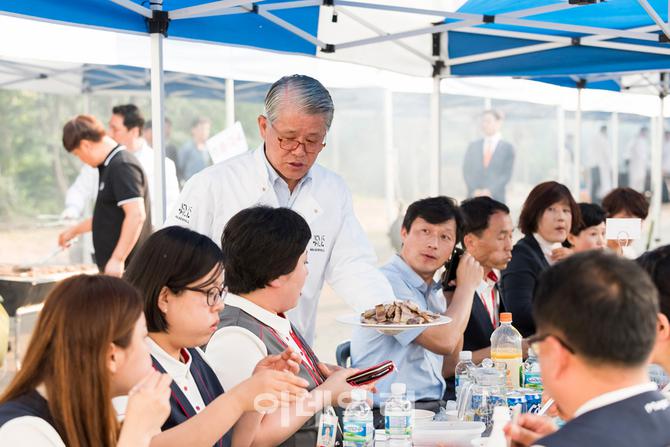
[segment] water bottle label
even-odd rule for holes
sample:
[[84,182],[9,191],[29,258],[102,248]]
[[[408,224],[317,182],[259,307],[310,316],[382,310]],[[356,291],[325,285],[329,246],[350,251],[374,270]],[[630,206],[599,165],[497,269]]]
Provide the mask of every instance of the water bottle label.
[[526,372],[523,377],[524,381],[523,387],[527,388],[538,389],[542,389],[543,387],[541,376],[539,373],[534,373]]
[[467,374],[460,374],[455,376],[455,385],[456,387],[460,387],[464,386],[468,383],[470,382],[469,375]]
[[385,415],[385,430],[386,434],[391,436],[395,436],[412,435],[412,429],[411,416],[407,415]]
[[343,431],[344,431],[343,438],[345,442],[364,443],[372,440],[374,429],[370,423],[366,421],[345,421]]

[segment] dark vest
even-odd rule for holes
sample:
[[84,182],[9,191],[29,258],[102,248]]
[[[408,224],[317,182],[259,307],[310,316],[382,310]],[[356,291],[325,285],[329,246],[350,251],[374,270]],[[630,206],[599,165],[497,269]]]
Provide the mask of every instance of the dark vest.
[[[211,368],[194,348],[187,349],[191,359],[190,371],[196,383],[199,392],[206,406],[219,396],[224,393],[224,391],[217,377]],[[169,417],[163,425],[161,430],[165,431],[182,423],[197,413],[177,384],[173,380],[171,384],[171,395],[170,399],[171,411]],[[232,430],[229,430],[213,447],[231,447]],[[161,365],[152,355],[152,360],[154,368],[163,373],[167,373]]]
[[670,403],[662,394],[656,391],[650,391],[632,397],[585,413],[572,420],[555,433],[539,440],[536,443],[545,447],[567,447],[590,446],[625,447],[666,447],[670,445]]
[[41,418],[51,425],[55,430],[55,425],[46,401],[35,389],[29,392],[0,405],[0,427],[12,420],[21,417],[29,416]]
[[[282,353],[287,346],[278,334],[271,328],[239,308],[232,306],[226,306],[220,315],[221,320],[218,328],[234,326],[241,327],[248,330],[262,341],[266,347],[268,355],[274,355]],[[319,417],[320,413],[318,413],[306,422],[301,429],[279,446],[283,447],[312,447],[316,446]],[[303,361],[300,366],[299,376],[308,381],[310,391],[322,383],[324,379],[319,373],[311,370]],[[293,332],[307,352],[314,365],[318,365],[318,359],[296,328],[292,326]]]

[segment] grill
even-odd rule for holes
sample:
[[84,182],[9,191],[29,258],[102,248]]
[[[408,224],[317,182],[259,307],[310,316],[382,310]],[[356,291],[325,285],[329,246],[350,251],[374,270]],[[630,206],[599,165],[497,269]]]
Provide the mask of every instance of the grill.
[[36,267],[21,273],[15,273],[17,267],[11,266],[0,266],[0,295],[3,299],[3,305],[10,317],[15,316],[18,308],[25,306],[42,303],[55,284],[63,279],[83,273],[94,274],[98,272],[96,267],[89,265],[75,265],[73,266],[54,266]]

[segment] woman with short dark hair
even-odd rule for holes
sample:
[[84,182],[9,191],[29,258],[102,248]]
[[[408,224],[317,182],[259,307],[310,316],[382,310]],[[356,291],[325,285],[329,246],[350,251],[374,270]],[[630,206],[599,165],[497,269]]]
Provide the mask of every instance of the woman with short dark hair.
[[249,377],[256,362],[268,354],[275,355],[289,348],[300,355],[301,361],[298,374],[308,382],[309,393],[299,412],[291,410],[290,417],[287,421],[267,419],[252,445],[264,446],[268,445],[288,447],[315,446],[317,441],[318,414],[323,407],[336,404],[353,388],[345,380],[356,370],[339,368],[322,363],[286,314],[298,305],[308,272],[307,257],[311,231],[305,219],[292,209],[257,206],[240,211],[228,221],[222,236],[222,247],[229,303],[222,314],[220,328],[213,336],[206,352],[221,382],[232,386]]
[[553,181],[538,184],[532,189],[523,205],[519,220],[519,227],[525,236],[515,244],[512,253],[512,258],[507,267],[502,273],[502,288],[505,294],[508,311],[512,312],[514,325],[525,338],[536,331],[531,312],[534,288],[540,273],[558,260],[558,254],[561,250],[561,245],[567,238],[572,227],[578,225],[581,221],[580,209],[566,186]]
[[606,238],[606,213],[599,205],[591,203],[579,203],[582,220],[581,224],[572,227],[565,245],[570,248],[570,253],[575,253],[595,249],[600,250],[605,249],[607,245]]
[[[51,292],[45,301],[24,359],[23,365],[0,398],[0,445],[18,447],[137,447],[148,446],[153,435],[158,433],[169,412],[170,377],[152,370],[148,349],[144,342],[146,331],[141,298],[135,289],[120,279],[99,275],[80,275],[61,281]],[[119,424],[112,403],[112,397],[130,395],[123,427]]]
[[252,441],[262,416],[256,412],[257,397],[263,395],[274,401],[292,399],[304,393],[305,381],[286,369],[297,371],[299,359],[289,351],[264,358],[257,364],[253,375],[242,383],[225,391],[199,348],[207,343],[219,324],[219,312],[224,309],[223,267],[221,250],[209,238],[186,228],[174,226],[162,229],[150,236],[140,249],[126,271],[125,278],[138,289],[144,297],[144,308],[148,323],[149,335],[147,340],[155,369],[168,373],[173,378],[170,415],[163,426],[163,431],[154,438],[151,446],[176,446],[207,447],[248,446]]

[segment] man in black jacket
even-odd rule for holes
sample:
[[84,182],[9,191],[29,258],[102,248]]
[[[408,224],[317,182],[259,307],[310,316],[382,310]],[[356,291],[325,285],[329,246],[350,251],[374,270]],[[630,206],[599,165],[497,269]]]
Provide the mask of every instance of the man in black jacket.
[[553,397],[560,412],[568,422],[558,431],[549,419],[526,413],[506,429],[512,440],[520,444],[546,447],[599,446],[617,447],[670,445],[670,403],[648,379],[647,368],[656,337],[659,306],[656,288],[646,273],[632,261],[596,250],[573,255],[551,267],[541,275],[533,305],[533,313],[538,332],[528,340],[539,359],[545,392]]
[[[485,358],[490,358],[490,336],[498,325],[500,312],[505,310],[502,293],[498,282],[500,271],[506,267],[512,256],[512,238],[514,227],[506,205],[488,197],[478,197],[464,201],[460,206],[463,219],[463,246],[481,265],[484,270],[482,281],[476,291],[469,320],[462,341],[462,350],[473,351],[473,362],[478,364]],[[446,358],[443,367],[443,375],[448,378],[445,396],[448,400],[454,398],[453,378],[455,365],[458,360],[458,351],[456,355]]]

